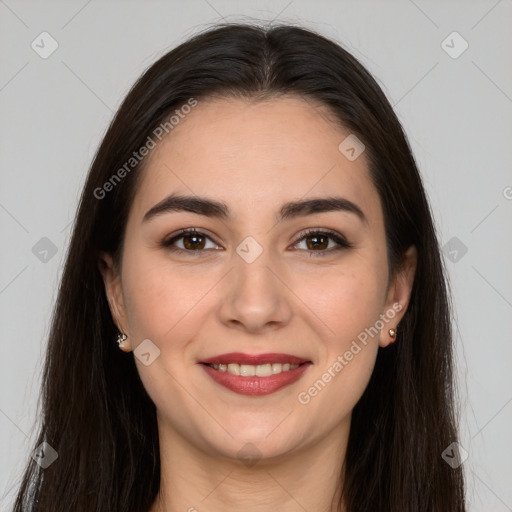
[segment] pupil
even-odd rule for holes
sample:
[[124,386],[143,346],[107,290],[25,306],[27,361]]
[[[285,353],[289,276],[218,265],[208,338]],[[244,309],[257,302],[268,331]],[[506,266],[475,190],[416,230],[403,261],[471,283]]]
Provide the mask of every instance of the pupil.
[[[309,239],[313,240],[313,244],[307,244],[311,247],[308,248],[319,248],[319,243],[321,246],[320,248],[325,248],[325,244],[326,237],[322,236],[310,236]],[[322,240],[324,243],[319,242],[317,241]],[[312,245],[313,247],[310,246]]]
[[[198,235],[189,235],[184,238],[185,242],[184,244],[186,248],[191,249],[202,249],[204,245],[204,241],[203,240],[203,244],[196,242],[199,240],[204,237]],[[195,241],[191,243],[193,244],[190,244],[190,240],[194,240]]]

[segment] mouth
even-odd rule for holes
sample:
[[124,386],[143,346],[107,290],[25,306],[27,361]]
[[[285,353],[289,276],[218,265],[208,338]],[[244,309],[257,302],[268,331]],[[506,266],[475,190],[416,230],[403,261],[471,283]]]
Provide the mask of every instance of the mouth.
[[237,353],[225,354],[201,361],[200,362],[206,373],[217,383],[239,394],[257,396],[266,395],[277,391],[296,382],[312,364],[311,361],[287,354],[270,354],[252,355]]

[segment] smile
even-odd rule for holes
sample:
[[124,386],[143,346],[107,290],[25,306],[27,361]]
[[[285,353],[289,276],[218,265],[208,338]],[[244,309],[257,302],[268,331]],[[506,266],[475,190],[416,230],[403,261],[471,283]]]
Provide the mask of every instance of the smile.
[[300,365],[296,364],[291,364],[287,363],[283,364],[277,363],[257,365],[242,365],[235,363],[231,363],[229,364],[217,364],[209,365],[213,368],[222,372],[227,372],[234,375],[245,377],[253,377],[251,376],[266,377],[295,369]]
[[237,353],[235,354],[226,354],[201,361],[201,365],[214,382],[238,394],[258,396],[270,394],[294,383],[300,378],[312,363],[304,359],[286,354],[273,354],[251,355]]

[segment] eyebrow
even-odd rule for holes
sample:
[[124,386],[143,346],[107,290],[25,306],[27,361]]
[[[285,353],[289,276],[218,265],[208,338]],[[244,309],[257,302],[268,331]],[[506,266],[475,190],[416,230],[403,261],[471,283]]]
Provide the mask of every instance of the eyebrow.
[[[144,223],[157,216],[167,213],[185,211],[213,218],[226,219],[230,218],[231,214],[228,204],[204,197],[196,196],[187,196],[172,194],[155,205],[146,212],[142,221]],[[342,197],[336,196],[332,197],[327,197],[313,198],[285,203],[280,210],[278,216],[278,220],[282,221],[313,214],[335,211],[343,211],[355,214],[365,225],[369,223],[361,208],[351,201]]]

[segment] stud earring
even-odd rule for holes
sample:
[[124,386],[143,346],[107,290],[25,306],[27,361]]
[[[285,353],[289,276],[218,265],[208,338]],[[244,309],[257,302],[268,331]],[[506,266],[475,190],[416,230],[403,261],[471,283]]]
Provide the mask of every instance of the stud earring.
[[390,336],[392,339],[391,343],[394,343],[396,336],[396,329],[389,329],[388,332]]
[[124,342],[127,338],[127,335],[123,333],[119,332],[121,333],[118,333],[117,340],[118,347],[125,352],[127,352],[130,350],[125,346]]

